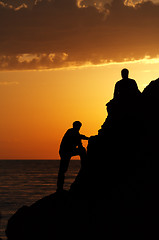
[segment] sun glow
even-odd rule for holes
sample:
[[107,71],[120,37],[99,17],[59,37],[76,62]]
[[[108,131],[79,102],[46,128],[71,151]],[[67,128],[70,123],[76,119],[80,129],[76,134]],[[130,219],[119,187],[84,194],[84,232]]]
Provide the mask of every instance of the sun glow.
[[141,92],[147,84],[152,80],[159,78],[159,58],[153,58],[145,57],[144,59],[127,61],[121,63],[115,62],[107,63],[103,63],[96,65],[89,63],[83,66],[74,66],[67,68],[52,70],[30,71],[24,71],[0,72],[0,94],[1,98],[0,105],[1,112],[0,129],[0,159],[6,159],[10,158],[15,159],[19,158],[32,159],[55,159],[59,158],[58,154],[59,144],[64,133],[68,128],[72,126],[72,122],[79,119],[83,124],[80,132],[89,136],[97,134],[107,115],[105,105],[113,96],[114,84],[121,78],[120,73],[121,69],[125,67],[129,69],[131,78],[135,79]]

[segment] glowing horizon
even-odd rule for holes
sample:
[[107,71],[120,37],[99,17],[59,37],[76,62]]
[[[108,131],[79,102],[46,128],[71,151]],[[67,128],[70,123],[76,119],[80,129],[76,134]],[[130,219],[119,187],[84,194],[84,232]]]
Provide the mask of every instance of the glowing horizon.
[[[144,60],[110,64],[97,66],[93,66],[65,69],[38,71],[0,72],[0,92],[1,98],[0,107],[1,111],[0,140],[1,144],[0,151],[0,159],[59,159],[58,150],[61,139],[66,130],[71,127],[74,120],[80,120],[83,124],[80,132],[89,136],[97,134],[106,117],[106,113],[105,104],[112,98],[115,82],[121,79],[120,72],[123,67],[127,67],[130,71],[130,77],[136,80],[141,91],[148,85],[150,81],[158,78],[159,74],[158,63],[158,59],[144,59]],[[87,142],[83,143],[86,147]]]

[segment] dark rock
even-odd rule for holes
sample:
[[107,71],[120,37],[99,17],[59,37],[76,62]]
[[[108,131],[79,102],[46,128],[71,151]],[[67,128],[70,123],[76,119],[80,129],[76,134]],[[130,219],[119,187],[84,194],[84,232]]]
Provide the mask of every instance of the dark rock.
[[147,239],[155,239],[159,237],[158,229],[159,225],[158,217],[159,211],[158,203],[159,199],[158,191],[159,187],[159,165],[158,161],[159,157],[158,147],[159,125],[159,79],[153,81],[146,87],[141,95],[132,103],[122,103],[112,100],[107,104],[108,116],[101,128],[97,136],[92,136],[89,141],[87,152],[87,161],[85,166],[79,173],[69,191],[57,192],[38,201],[30,207],[23,207],[18,210],[16,214],[12,216],[8,222],[6,233],[8,240],[35,240],[43,239],[48,240],[52,239],[56,240],[71,239],[89,239],[93,238],[102,239]]
[[80,239],[83,234],[87,235],[87,231],[85,231],[85,227],[89,225],[86,207],[84,207],[84,201],[81,208],[81,203],[77,201],[70,196],[69,192],[65,191],[61,191],[63,192],[55,193],[40,200],[35,203],[29,207],[23,207],[18,210],[15,215],[14,215],[9,219],[7,228],[6,233],[8,239],[14,239],[18,240],[27,239],[31,240],[32,239],[63,239],[67,236],[70,239]]

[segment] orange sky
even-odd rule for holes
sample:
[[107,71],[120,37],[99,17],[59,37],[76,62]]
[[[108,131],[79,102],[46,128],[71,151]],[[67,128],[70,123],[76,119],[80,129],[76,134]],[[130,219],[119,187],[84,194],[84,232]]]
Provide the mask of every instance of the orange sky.
[[159,74],[158,66],[159,62],[159,0],[146,1],[132,0],[31,0],[0,0],[0,112],[0,159],[57,159],[60,140],[67,129],[71,127],[73,121],[80,120],[83,124],[80,132],[89,136],[97,134],[106,117],[105,104],[112,98],[115,82],[120,79],[120,71],[124,66],[130,69],[130,77],[136,80],[141,91],[151,80],[158,78]]
[[130,69],[130,77],[136,80],[141,91],[151,80],[158,78],[159,74],[158,63],[159,65],[159,59],[154,60],[146,60],[135,62],[116,64],[112,64],[101,66],[87,66],[82,68],[44,71],[32,71],[0,72],[0,94],[1,98],[0,105],[1,112],[0,127],[0,159],[59,159],[58,150],[61,138],[66,130],[71,127],[74,120],[80,120],[83,124],[80,132],[89,136],[97,134],[100,127],[104,121],[106,116],[105,103],[112,98],[114,85],[116,81],[120,79],[120,71],[124,66]]

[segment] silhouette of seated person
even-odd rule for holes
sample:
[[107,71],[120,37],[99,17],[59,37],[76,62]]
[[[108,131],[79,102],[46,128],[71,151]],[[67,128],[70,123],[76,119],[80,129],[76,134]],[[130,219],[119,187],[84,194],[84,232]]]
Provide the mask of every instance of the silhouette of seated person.
[[121,73],[122,79],[118,81],[115,85],[114,94],[114,98],[111,100],[106,104],[108,113],[108,116],[106,120],[102,126],[102,129],[106,129],[108,125],[109,126],[114,126],[114,124],[121,123],[122,120],[124,125],[125,124],[124,122],[129,119],[129,120],[132,119],[132,122],[134,116],[138,110],[139,106],[138,105],[137,107],[140,94],[141,94],[138,88],[137,84],[135,80],[128,77],[129,75],[129,70],[125,68],[121,70]]
[[57,186],[57,191],[62,191],[63,189],[65,174],[68,168],[71,157],[79,155],[81,160],[81,167],[83,166],[86,159],[86,149],[83,147],[81,139],[82,140],[88,140],[89,138],[84,135],[80,134],[79,131],[82,125],[82,123],[78,121],[74,121],[76,122],[73,122],[73,128],[68,129],[64,135],[61,142],[60,147],[59,153],[61,158],[59,171],[58,175]]
[[125,101],[129,99],[132,99],[140,94],[140,92],[137,85],[136,81],[133,79],[128,78],[129,72],[129,70],[125,68],[121,70],[121,73],[122,79],[118,81],[115,85],[114,94],[114,99],[119,100],[123,100]]

